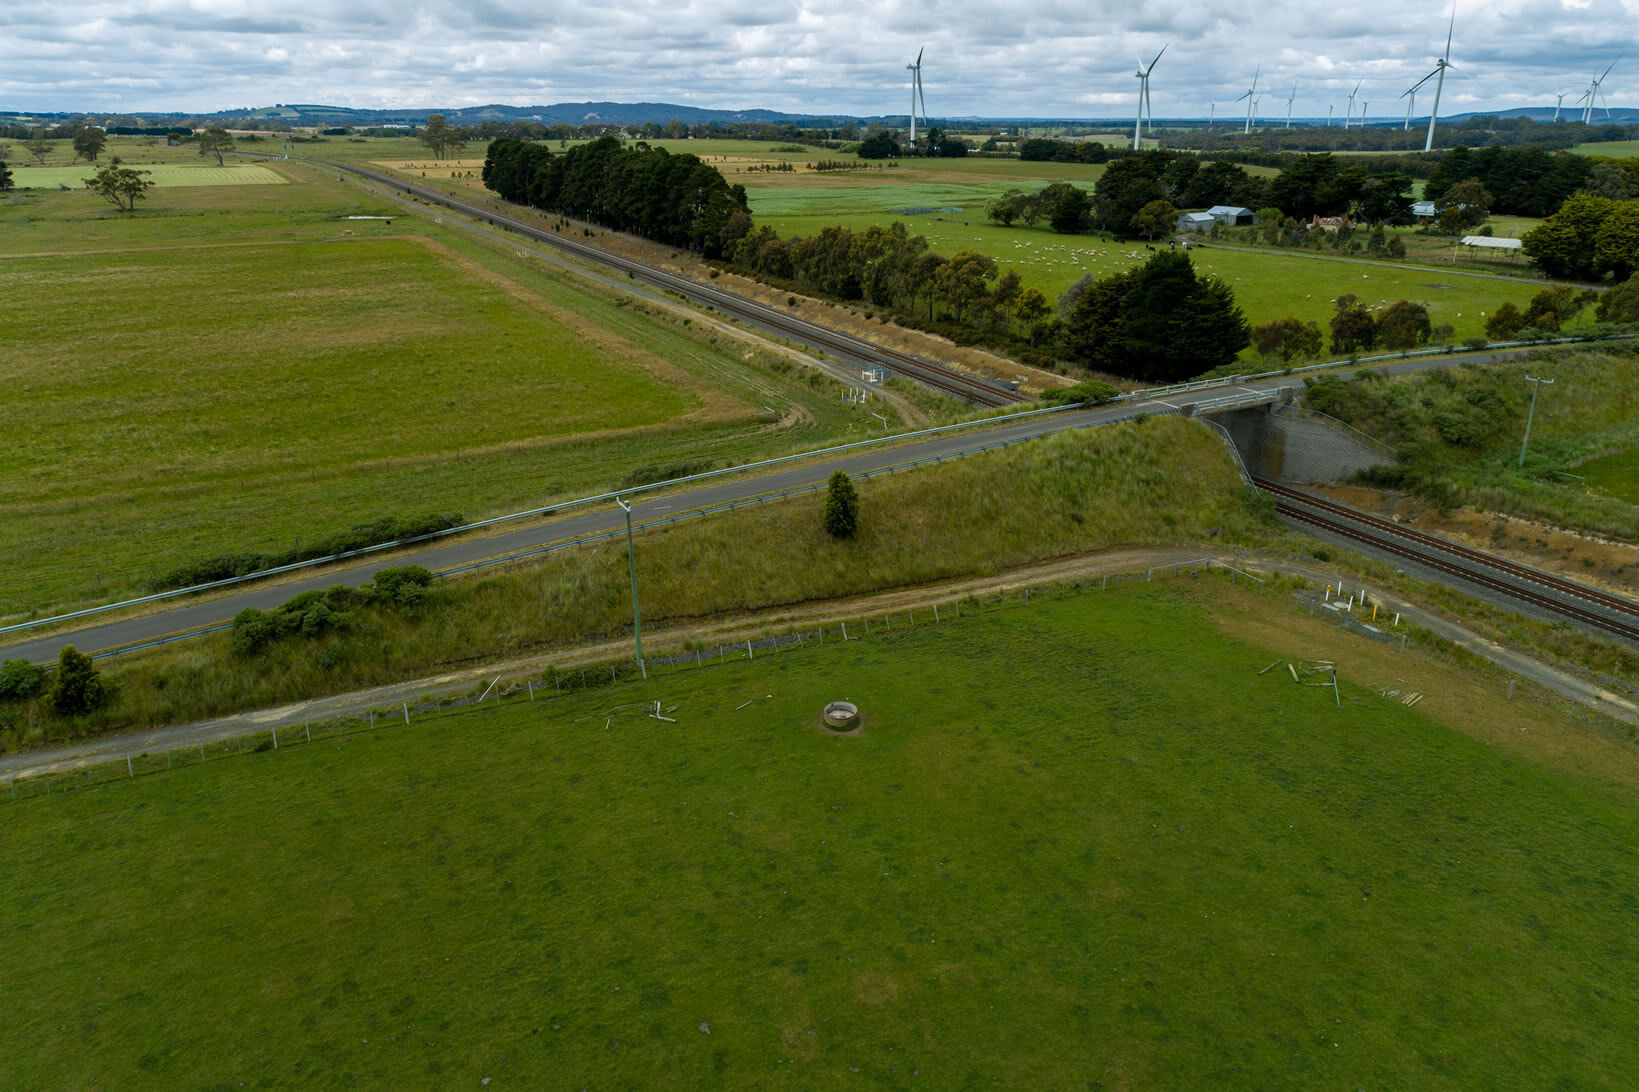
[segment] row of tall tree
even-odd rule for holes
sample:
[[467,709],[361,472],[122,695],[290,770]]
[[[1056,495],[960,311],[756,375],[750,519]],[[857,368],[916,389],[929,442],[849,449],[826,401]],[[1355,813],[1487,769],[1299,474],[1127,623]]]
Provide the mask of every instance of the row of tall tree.
[[1525,253],[1549,276],[1582,280],[1594,280],[1609,276],[1619,281],[1628,279],[1639,266],[1639,200],[1619,200],[1584,192],[1572,195],[1540,225],[1522,236]]
[[729,185],[720,172],[690,154],[673,154],[643,142],[628,146],[610,135],[556,154],[545,145],[502,138],[490,144],[482,173],[484,184],[507,200],[582,219],[672,245],[687,247],[711,257],[722,257],[751,227],[745,187]]

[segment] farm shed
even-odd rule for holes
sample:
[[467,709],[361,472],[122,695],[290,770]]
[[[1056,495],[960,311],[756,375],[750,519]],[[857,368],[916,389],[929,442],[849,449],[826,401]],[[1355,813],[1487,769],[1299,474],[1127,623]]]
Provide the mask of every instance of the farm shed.
[[1226,226],[1244,226],[1253,224],[1255,218],[1252,210],[1242,207],[1217,205],[1208,209],[1207,214],[1220,223]]
[[1180,215],[1177,222],[1177,229],[1181,231],[1207,231],[1218,221],[1208,212],[1187,212]]

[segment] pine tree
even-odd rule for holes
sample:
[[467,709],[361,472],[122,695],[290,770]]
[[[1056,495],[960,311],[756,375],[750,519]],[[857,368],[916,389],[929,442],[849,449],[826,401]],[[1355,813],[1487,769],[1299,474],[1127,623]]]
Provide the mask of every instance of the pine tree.
[[857,529],[859,506],[858,492],[852,481],[845,472],[838,470],[829,479],[822,520],[824,529],[834,537],[841,538],[851,537]]
[[81,653],[71,644],[61,650],[56,676],[51,695],[52,706],[59,715],[72,716],[90,712],[102,706],[108,697],[104,682],[89,656]]

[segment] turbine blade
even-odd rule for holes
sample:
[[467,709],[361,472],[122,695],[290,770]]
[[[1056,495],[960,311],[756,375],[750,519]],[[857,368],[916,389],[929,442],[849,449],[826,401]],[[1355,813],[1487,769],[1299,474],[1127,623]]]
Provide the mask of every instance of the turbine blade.
[[921,63],[923,55],[925,51],[925,46],[920,49],[917,57],[916,64],[919,67]]
[[1454,25],[1456,0],[1453,1],[1451,16],[1450,22],[1448,26],[1448,38],[1444,56],[1446,60],[1449,60],[1450,50]]
[[1152,69],[1164,53],[1170,42],[1162,46],[1164,47],[1157,53],[1155,57],[1151,62],[1149,68]]

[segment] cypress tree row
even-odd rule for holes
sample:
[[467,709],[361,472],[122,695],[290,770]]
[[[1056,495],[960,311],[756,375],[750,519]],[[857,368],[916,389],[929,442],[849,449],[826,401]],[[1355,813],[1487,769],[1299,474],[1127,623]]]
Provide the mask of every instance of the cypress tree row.
[[582,219],[671,245],[686,247],[712,258],[721,257],[750,225],[744,186],[730,186],[718,171],[692,155],[671,153],[640,142],[628,147],[610,135],[556,155],[545,145],[505,138],[490,143],[482,175],[483,183],[506,200]]

